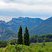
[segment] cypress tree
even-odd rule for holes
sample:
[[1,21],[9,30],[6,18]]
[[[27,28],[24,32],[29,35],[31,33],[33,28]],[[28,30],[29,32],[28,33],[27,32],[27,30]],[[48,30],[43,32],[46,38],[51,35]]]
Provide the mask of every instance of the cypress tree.
[[24,39],[24,44],[28,46],[29,46],[30,42],[29,44],[29,33],[27,27],[25,28]]
[[18,33],[18,44],[22,44],[23,43],[22,36],[22,27],[20,26]]

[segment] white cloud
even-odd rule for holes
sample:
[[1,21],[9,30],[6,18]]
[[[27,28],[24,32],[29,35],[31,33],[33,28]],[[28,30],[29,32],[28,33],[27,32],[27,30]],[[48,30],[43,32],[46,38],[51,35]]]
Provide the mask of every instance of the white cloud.
[[7,22],[13,19],[12,18],[11,16],[10,16],[0,16],[0,20]]
[[[14,2],[7,3],[3,1],[1,1],[0,4],[0,9],[11,9],[23,11],[37,11],[35,12],[39,11],[44,12],[44,11],[48,12],[52,12],[52,5],[51,4],[49,5],[50,4],[44,5],[45,4],[40,4],[36,5],[38,4],[30,5],[23,3],[12,3]],[[47,2],[48,2],[48,1],[47,0]]]
[[[14,18],[15,17],[15,18],[18,18],[19,16],[16,17],[16,16],[0,16],[0,20],[7,22],[11,21],[13,17]],[[38,17],[38,16],[27,16],[31,18],[33,17],[33,18],[40,18],[44,20],[47,19],[47,17],[44,16]],[[25,18],[26,16],[21,16]],[[49,17],[48,18],[49,18]]]
[[[23,11],[39,11],[44,12],[44,11],[48,12],[52,12],[52,0],[35,0],[37,1],[33,0],[34,1],[30,0],[6,0],[5,1],[4,3],[4,0],[0,0],[0,9],[11,9]],[[7,1],[9,2],[9,3],[5,2]],[[28,5],[31,4],[34,4],[32,5]],[[10,2],[8,1],[12,1]],[[13,1],[14,1],[14,2],[13,3]],[[20,3],[19,4],[19,2],[20,2]],[[28,3],[29,3],[29,4],[28,4]]]
[[[42,16],[45,12],[45,16],[44,14],[45,17],[44,20],[48,14],[51,15],[52,15],[52,0],[0,0],[0,10],[6,10],[13,11],[13,10],[17,12],[18,10],[25,13],[29,12],[27,13],[32,12],[33,12],[41,14],[42,17],[40,18],[44,17]],[[31,15],[32,14],[28,15],[31,16]],[[39,17],[40,17],[40,16],[39,15]],[[2,19],[3,19],[3,18],[2,17]],[[7,19],[8,19],[8,18],[7,17]],[[5,20],[6,20],[6,19],[5,18]]]

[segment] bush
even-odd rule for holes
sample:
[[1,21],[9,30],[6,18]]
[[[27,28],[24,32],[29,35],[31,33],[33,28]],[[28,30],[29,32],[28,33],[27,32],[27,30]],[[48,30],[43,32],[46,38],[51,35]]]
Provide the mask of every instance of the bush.
[[0,49],[2,47],[6,47],[7,45],[7,41],[0,41]]
[[17,39],[12,39],[14,40],[10,40],[9,42],[12,46],[13,45],[17,44]]

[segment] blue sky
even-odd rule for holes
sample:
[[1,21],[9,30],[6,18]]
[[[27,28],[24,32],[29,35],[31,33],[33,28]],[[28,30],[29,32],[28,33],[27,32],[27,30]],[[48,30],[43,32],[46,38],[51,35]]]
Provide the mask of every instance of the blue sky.
[[[22,16],[28,16],[36,18],[34,17],[38,18],[37,17],[44,19],[46,19],[51,16],[52,16],[52,0],[0,0],[0,20],[3,20],[7,21],[11,20],[15,15],[15,17]],[[3,18],[4,18],[5,19],[3,19]],[[6,19],[7,19],[8,20],[6,20]]]

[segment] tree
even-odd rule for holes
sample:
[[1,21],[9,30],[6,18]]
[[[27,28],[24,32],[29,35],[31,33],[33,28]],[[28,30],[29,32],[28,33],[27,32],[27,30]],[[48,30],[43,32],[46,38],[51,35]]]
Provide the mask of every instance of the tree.
[[29,33],[27,27],[25,28],[24,39],[24,44],[29,46],[30,42],[29,41]]
[[18,34],[18,44],[23,44],[22,35],[22,27],[20,26]]

